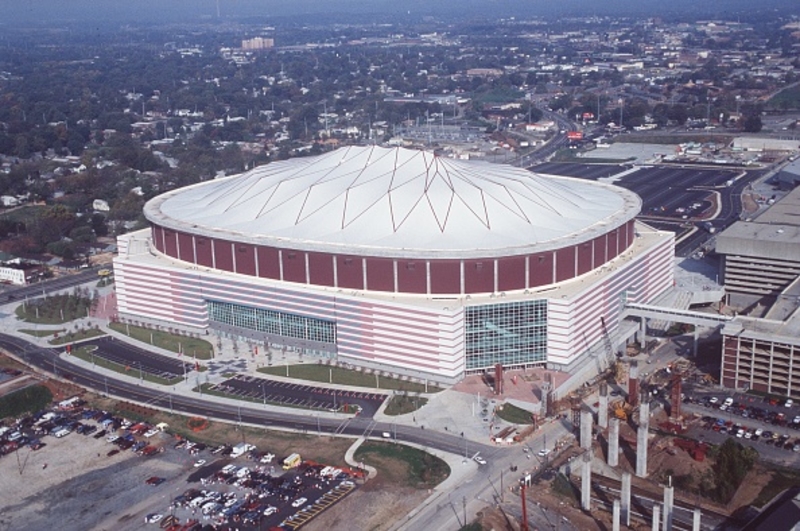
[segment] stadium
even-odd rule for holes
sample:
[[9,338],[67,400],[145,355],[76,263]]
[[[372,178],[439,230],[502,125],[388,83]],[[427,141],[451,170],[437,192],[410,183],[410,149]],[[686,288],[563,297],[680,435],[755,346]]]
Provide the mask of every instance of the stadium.
[[162,194],[148,202],[143,210],[151,228],[120,236],[114,264],[119,317],[243,338],[278,349],[288,349],[346,364],[447,383],[501,364],[507,367],[543,366],[572,372],[588,358],[607,351],[619,328],[623,300],[650,303],[673,285],[674,233],[657,231],[635,220],[642,201],[633,193],[613,185],[540,174],[509,166],[445,158],[422,150],[361,146],[341,148],[322,155],[271,163],[238,175],[208,181]]

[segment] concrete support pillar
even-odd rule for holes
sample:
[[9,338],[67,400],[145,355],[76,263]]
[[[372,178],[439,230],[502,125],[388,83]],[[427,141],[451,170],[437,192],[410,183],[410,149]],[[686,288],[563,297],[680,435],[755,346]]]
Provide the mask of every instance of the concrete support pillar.
[[631,474],[627,472],[622,473],[621,488],[621,519],[626,527],[630,527],[631,487]]
[[581,505],[583,510],[589,511],[591,506],[591,464],[592,458],[591,453],[587,452],[583,454],[583,461],[581,475]]
[[636,469],[635,472],[636,476],[643,478],[647,476],[648,431],[645,426],[640,425],[637,431]]
[[620,531],[620,500],[616,499],[613,501],[612,520],[612,531]]
[[581,448],[590,449],[592,442],[592,429],[593,419],[591,411],[584,410],[581,411],[580,424],[580,444]]
[[639,408],[639,426],[645,425],[644,426],[649,429],[650,408],[650,404],[646,397],[642,398]]
[[659,531],[660,527],[660,511],[661,507],[657,504],[654,504],[653,508],[652,519],[652,531]]
[[608,451],[607,462],[609,466],[615,467],[618,465],[619,449],[619,440],[620,422],[618,418],[612,418],[610,421],[610,427],[608,433]]
[[598,419],[598,426],[603,429],[608,428],[609,399],[607,390],[604,385],[601,389],[599,400]]
[[695,531],[700,531],[701,529],[701,511],[699,507],[698,507],[694,509],[693,516],[693,523],[692,530]]
[[645,350],[647,341],[646,329],[647,327],[647,318],[643,316],[641,317],[640,336],[640,344],[643,351]]
[[694,328],[692,350],[693,357],[697,357],[698,354],[699,332],[697,324]]
[[672,529],[673,510],[674,488],[670,485],[664,488],[663,497],[663,531],[671,531]]

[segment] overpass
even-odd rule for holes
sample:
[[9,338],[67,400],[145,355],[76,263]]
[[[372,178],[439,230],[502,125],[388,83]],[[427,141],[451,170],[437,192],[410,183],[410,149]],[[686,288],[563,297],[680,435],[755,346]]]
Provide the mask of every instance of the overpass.
[[651,319],[669,322],[677,322],[695,326],[692,353],[696,356],[699,336],[698,327],[715,328],[720,327],[734,319],[731,316],[699,312],[691,310],[656,306],[625,301],[621,318],[636,317],[641,318],[640,339],[640,344],[645,345],[647,341],[647,320]]

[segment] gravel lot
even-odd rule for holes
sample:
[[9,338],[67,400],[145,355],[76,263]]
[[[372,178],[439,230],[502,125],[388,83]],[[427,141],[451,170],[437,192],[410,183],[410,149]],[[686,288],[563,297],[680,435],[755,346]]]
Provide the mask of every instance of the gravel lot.
[[[0,490],[3,494],[3,503],[0,512],[0,530],[31,529],[76,529],[134,530],[143,528],[142,516],[152,509],[162,511],[172,497],[186,489],[186,472],[191,468],[192,458],[187,452],[180,453],[167,445],[167,452],[150,458],[140,457],[127,450],[110,457],[106,455],[114,446],[101,439],[72,433],[63,438],[45,437],[46,446],[37,451],[31,451],[28,447],[0,458]],[[145,480],[152,476],[164,477],[168,481],[156,487],[146,485]],[[158,434],[152,442],[157,443]]]

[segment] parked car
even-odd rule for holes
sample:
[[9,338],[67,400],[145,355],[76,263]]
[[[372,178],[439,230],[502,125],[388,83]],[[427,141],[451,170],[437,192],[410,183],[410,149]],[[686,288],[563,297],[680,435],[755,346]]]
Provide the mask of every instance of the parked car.
[[295,508],[301,507],[303,505],[307,502],[307,498],[303,497],[301,497],[292,502],[292,507]]

